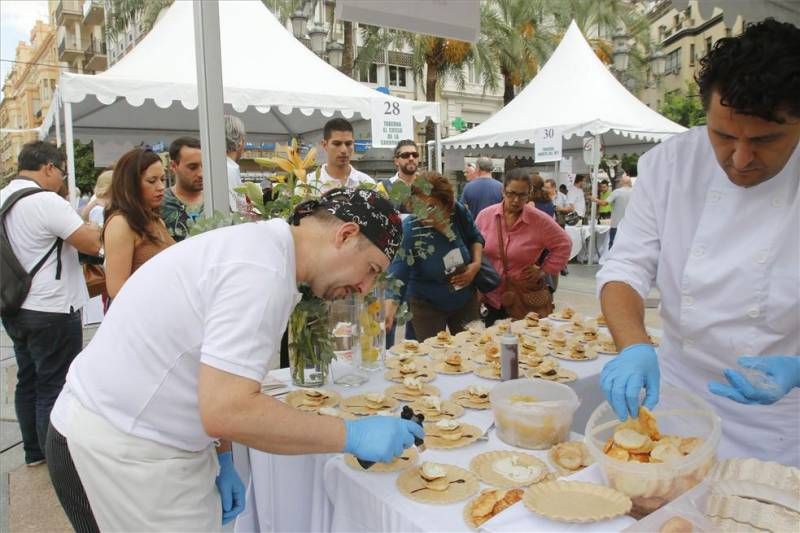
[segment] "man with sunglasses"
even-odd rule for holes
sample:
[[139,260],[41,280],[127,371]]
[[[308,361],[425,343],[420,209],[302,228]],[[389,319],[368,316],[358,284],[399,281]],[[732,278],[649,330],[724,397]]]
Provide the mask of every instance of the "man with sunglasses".
[[355,143],[352,124],[344,118],[335,118],[328,121],[324,126],[321,146],[326,155],[326,162],[308,176],[308,184],[311,188],[311,195],[317,196],[335,188],[357,188],[360,183],[376,184],[374,180],[368,175],[353,168],[351,164],[351,159]]
[[[25,271],[33,274],[30,287],[18,310],[5,309],[2,318],[3,325],[13,342],[18,369],[14,402],[22,436],[26,465],[34,466],[45,462],[45,447],[50,411],[64,384],[67,371],[72,361],[82,348],[82,330],[80,309],[89,300],[82,269],[78,260],[78,251],[96,256],[100,249],[100,231],[97,226],[85,224],[68,202],[58,194],[67,176],[65,156],[53,144],[37,141],[25,144],[18,157],[18,174],[0,192],[0,205],[10,201],[2,221],[10,248],[3,248],[4,267],[9,258],[5,255],[11,251]],[[4,285],[14,282],[9,272],[4,269]],[[39,192],[23,196],[26,189]]]
[[[418,148],[415,142],[410,139],[405,139],[398,142],[394,150],[394,161],[397,171],[395,175],[390,178],[379,180],[389,194],[396,182],[401,181],[410,188],[416,178],[420,156]],[[405,205],[395,205],[396,209],[402,214],[408,214],[409,212]]]

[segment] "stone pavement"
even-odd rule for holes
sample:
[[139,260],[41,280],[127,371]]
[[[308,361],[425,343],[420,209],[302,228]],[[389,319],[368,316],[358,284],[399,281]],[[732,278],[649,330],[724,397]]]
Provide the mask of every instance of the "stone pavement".
[[[0,532],[49,532],[56,533],[72,531],[52,488],[46,466],[25,468],[20,435],[14,412],[13,401],[16,368],[11,341],[0,327],[0,403],[0,511]],[[594,273],[598,270],[596,266],[569,264],[569,276],[560,278],[556,299],[557,308],[568,304],[586,317],[595,316],[599,311],[599,303],[595,295]],[[661,321],[656,309],[649,308],[646,312],[646,325],[653,328],[661,329]],[[90,326],[84,329],[84,343],[89,342],[97,327]]]

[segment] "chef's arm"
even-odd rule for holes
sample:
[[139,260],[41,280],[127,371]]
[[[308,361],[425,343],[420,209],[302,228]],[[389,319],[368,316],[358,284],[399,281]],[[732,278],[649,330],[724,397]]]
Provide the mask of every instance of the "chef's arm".
[[256,381],[219,370],[211,366],[201,363],[198,378],[198,403],[201,421],[206,432],[211,437],[238,442],[246,446],[271,453],[284,454],[328,453],[339,452],[344,449],[346,435],[344,421],[338,418],[300,411],[260,392],[260,384]]
[[618,281],[611,281],[603,285],[600,298],[602,311],[615,342],[620,351],[630,345],[642,343],[650,344],[650,339],[644,324],[644,302],[639,293],[626,283]]
[[224,453],[227,452],[232,451],[232,445],[231,441],[223,439],[219,439],[219,444],[216,446],[216,450],[218,454]]

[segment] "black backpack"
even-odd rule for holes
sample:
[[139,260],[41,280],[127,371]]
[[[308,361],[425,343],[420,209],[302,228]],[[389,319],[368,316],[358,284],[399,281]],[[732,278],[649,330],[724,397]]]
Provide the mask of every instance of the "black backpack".
[[61,257],[62,239],[58,238],[45,255],[37,263],[30,272],[26,271],[17,258],[12,248],[6,232],[5,223],[6,215],[17,201],[22,198],[40,192],[48,192],[44,189],[31,187],[13,192],[0,209],[0,281],[0,316],[13,316],[17,313],[27,297],[34,277],[54,250],[57,250],[57,262],[56,279],[61,280]]

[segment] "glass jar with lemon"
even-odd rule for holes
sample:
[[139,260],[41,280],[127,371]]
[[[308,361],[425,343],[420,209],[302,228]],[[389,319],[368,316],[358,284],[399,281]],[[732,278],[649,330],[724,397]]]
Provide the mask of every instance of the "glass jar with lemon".
[[361,298],[358,317],[360,333],[359,340],[359,366],[366,370],[378,370],[384,368],[385,346],[386,339],[384,321],[384,288],[379,283],[372,291]]

